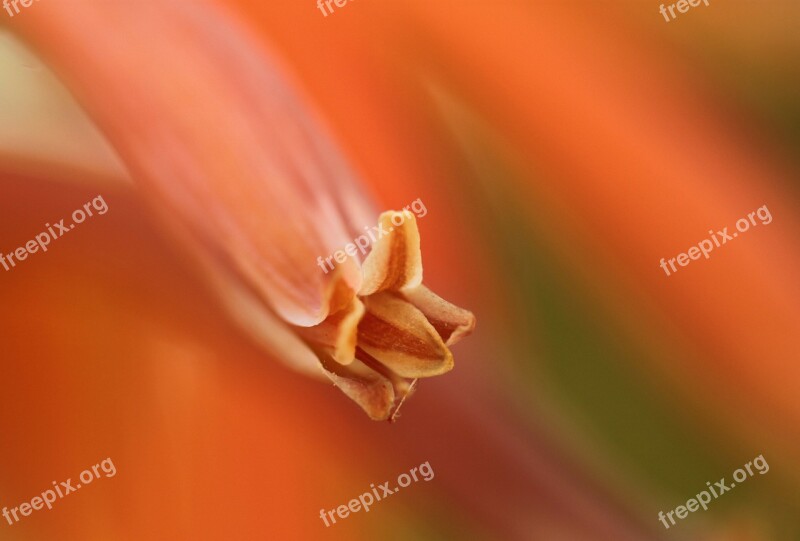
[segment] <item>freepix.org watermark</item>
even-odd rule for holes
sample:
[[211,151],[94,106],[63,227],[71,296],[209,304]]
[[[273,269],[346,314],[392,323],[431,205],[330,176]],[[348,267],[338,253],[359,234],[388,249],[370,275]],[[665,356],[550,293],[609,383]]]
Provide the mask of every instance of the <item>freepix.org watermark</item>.
[[427,213],[427,209],[419,197],[418,199],[405,207],[402,212],[392,216],[391,220],[394,227],[390,226],[388,230],[384,228],[382,223],[377,226],[363,228],[367,234],[354,238],[353,243],[349,243],[345,245],[343,250],[338,250],[323,260],[321,256],[317,258],[317,264],[326,274],[329,272],[328,265],[332,271],[334,268],[333,260],[338,263],[344,263],[348,257],[354,257],[359,250],[363,256],[369,246],[378,239],[393,232],[395,227],[400,227],[404,222],[407,216],[415,215],[418,218],[423,218]]
[[53,488],[44,491],[38,496],[34,497],[28,502],[23,503],[16,507],[11,508],[3,507],[2,515],[7,521],[9,525],[13,525],[21,519],[30,515],[35,511],[41,510],[45,507],[49,510],[56,501],[63,498],[100,478],[102,471],[106,478],[114,477],[117,471],[110,457],[82,472],[79,476],[80,483],[73,485],[71,478],[59,483],[52,482]]
[[317,0],[317,6],[326,18],[330,12],[332,14],[334,13],[334,9],[330,4],[334,4],[338,7],[343,7],[347,4],[348,0]]
[[[20,13],[20,9],[18,5],[19,3],[25,8],[29,7],[33,4],[34,0],[3,0],[3,6],[6,11],[10,17],[13,17],[15,13],[18,14]],[[14,10],[12,13],[12,6]],[[37,2],[40,0],[36,0]]]
[[667,9],[664,4],[661,4],[659,10],[667,22],[669,22],[677,17],[675,10],[677,7],[678,12],[682,14],[688,12],[691,7],[696,7],[703,3],[707,8],[709,5],[709,0],[679,0],[677,3],[669,4],[668,8],[671,18],[667,14]]
[[706,482],[708,489],[700,492],[693,498],[688,500],[685,506],[681,505],[670,511],[665,514],[660,510],[658,517],[666,529],[671,528],[666,519],[669,518],[670,524],[675,526],[676,522],[673,515],[677,515],[678,519],[683,519],[687,517],[688,513],[696,511],[701,507],[704,511],[712,500],[712,494],[715,500],[723,494],[734,488],[737,483],[741,484],[749,478],[755,475],[752,466],[762,475],[769,471],[769,466],[762,454],[735,471],[733,474],[734,481],[726,485],[725,478],[720,479],[713,486],[710,482]]
[[46,252],[51,241],[60,238],[89,217],[94,216],[93,209],[101,216],[109,210],[103,196],[99,195],[91,201],[83,205],[83,208],[76,209],[72,214],[72,223],[65,225],[65,218],[52,225],[48,222],[45,226],[46,230],[36,235],[34,239],[7,254],[0,253],[0,264],[7,271],[13,269],[19,262],[24,261],[27,257],[39,251]]
[[390,488],[391,481],[388,481],[375,487],[375,484],[370,484],[371,490],[364,493],[356,499],[352,499],[347,505],[340,505],[334,510],[327,511],[324,509],[320,509],[320,517],[324,522],[326,527],[336,523],[336,519],[335,515],[342,519],[346,518],[351,513],[359,512],[362,508],[365,512],[369,512],[371,505],[397,492],[402,488],[408,487],[413,480],[415,482],[421,479],[427,482],[434,478],[434,473],[428,461],[414,468],[407,473],[400,474],[397,479],[397,486]]
[[669,269],[670,267],[674,273],[678,270],[675,265],[676,260],[679,266],[685,267],[693,260],[699,259],[701,255],[706,259],[709,259],[709,255],[715,248],[718,248],[737,237],[741,233],[748,231],[751,225],[755,227],[759,224],[755,220],[756,216],[762,225],[769,225],[772,221],[772,216],[766,205],[763,206],[754,211],[749,213],[746,217],[739,219],[735,224],[737,232],[728,233],[728,226],[716,232],[710,229],[708,233],[712,235],[710,239],[703,240],[696,246],[689,248],[686,253],[679,254],[675,257],[665,260],[663,257],[660,262],[660,266],[668,276],[672,275]]

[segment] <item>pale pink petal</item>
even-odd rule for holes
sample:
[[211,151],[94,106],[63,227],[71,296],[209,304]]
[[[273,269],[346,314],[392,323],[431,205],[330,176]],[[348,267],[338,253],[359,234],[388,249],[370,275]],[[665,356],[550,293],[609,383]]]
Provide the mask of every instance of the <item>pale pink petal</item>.
[[[295,325],[309,326],[321,322],[329,313],[328,298],[330,275],[321,272],[315,261],[350,241],[376,214],[322,125],[282,69],[246,26],[223,8],[200,0],[191,2],[53,2],[45,9],[29,10],[16,25],[56,70],[121,156],[135,181],[162,216],[183,223],[197,240],[238,273],[282,318]],[[361,277],[355,263],[344,263],[342,275],[356,291]]]

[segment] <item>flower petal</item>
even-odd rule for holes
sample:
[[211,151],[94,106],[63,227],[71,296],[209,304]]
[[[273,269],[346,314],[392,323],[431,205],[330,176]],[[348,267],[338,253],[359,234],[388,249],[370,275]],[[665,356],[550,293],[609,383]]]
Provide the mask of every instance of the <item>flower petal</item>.
[[388,379],[360,361],[356,360],[345,366],[331,360],[322,359],[322,367],[324,372],[332,382],[363,409],[372,420],[385,420],[391,415],[395,404],[395,394],[393,385]]
[[395,293],[383,291],[364,299],[366,312],[358,327],[358,346],[399,376],[410,378],[429,377],[442,374],[453,368],[453,356],[436,330],[428,321],[423,313],[412,304]]
[[[16,26],[56,70],[118,152],[151,205],[166,219],[182,223],[207,250],[214,252],[258,293],[280,317],[295,325],[312,326],[322,321],[331,312],[326,296],[332,276],[319,271],[313,261],[347,243],[375,214],[357,179],[308,102],[292,84],[284,69],[244,24],[219,5],[206,2],[150,2],[135,6],[122,2],[53,3],[47,10],[31,10]],[[342,275],[357,289],[361,276],[355,263],[344,263],[352,268]],[[120,72],[137,75],[120,77]]]
[[317,348],[321,349],[330,355],[331,359],[343,365],[351,364],[355,358],[357,339],[357,328],[360,321],[365,312],[364,305],[357,297],[353,297],[348,305],[329,316],[321,323],[313,327],[294,327],[298,334]]
[[[420,286],[422,279],[422,269],[419,233],[414,215],[408,211],[388,211],[381,214],[379,221],[379,236],[362,266],[363,280],[358,294],[364,296],[387,290],[398,290],[403,288]],[[394,217],[399,217],[403,220],[399,226],[394,225],[392,221]]]
[[475,316],[469,311],[458,307],[444,300],[426,287],[422,285],[413,289],[404,290],[401,295],[422,312],[448,346],[455,344],[463,338],[471,334],[474,329],[476,322]]
[[174,227],[172,233],[176,238],[184,240],[180,245],[196,264],[195,268],[201,272],[212,287],[213,292],[231,317],[246,334],[259,346],[293,369],[316,378],[320,377],[319,360],[316,354],[293,330],[289,325],[266,305],[257,293],[248,287],[246,283],[236,278],[228,268],[192,241],[188,232],[180,227]]

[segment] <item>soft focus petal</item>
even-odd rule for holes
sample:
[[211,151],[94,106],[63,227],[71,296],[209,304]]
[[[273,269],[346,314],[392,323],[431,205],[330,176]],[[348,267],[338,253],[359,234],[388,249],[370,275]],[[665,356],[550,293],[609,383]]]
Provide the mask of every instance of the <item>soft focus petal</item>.
[[[242,25],[229,19],[228,12],[203,1],[146,3],[133,10],[127,3],[54,3],[46,9],[31,11],[21,23],[28,37],[58,71],[114,145],[155,208],[165,218],[185,225],[192,236],[244,279],[288,322],[298,325],[316,325],[329,314],[330,275],[320,272],[315,259],[346,243],[375,215],[351,172],[301,96],[294,90],[280,67]],[[357,290],[361,276],[352,261],[342,265],[342,276]],[[149,41],[148,49],[138,46],[141,35]],[[149,50],[159,50],[158,62],[154,62]],[[119,66],[135,76],[120,77]]]

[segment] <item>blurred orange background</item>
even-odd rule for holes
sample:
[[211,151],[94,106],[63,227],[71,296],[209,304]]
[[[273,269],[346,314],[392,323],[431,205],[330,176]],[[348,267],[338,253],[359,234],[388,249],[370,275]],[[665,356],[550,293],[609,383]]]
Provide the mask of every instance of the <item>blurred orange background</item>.
[[[92,103],[76,99],[10,55],[1,64],[5,88],[0,113],[0,250],[6,254],[101,192],[110,209],[9,272],[0,270],[1,326],[0,506],[13,507],[110,456],[119,473],[0,530],[2,539],[124,540],[129,539],[433,539],[643,539],[762,540],[800,539],[800,372],[799,191],[798,3],[714,2],[665,23],[656,3],[638,1],[350,2],[325,18],[311,0],[276,3],[235,1],[214,6],[214,25],[256,34],[259,46],[278,59],[315,115],[320,118],[381,209],[399,208],[420,197],[430,212],[420,223],[426,283],[479,318],[476,333],[454,348],[456,369],[443,377],[423,381],[396,424],[372,422],[334,387],[296,374],[256,347],[229,319],[200,275],[149,210],[115,153],[125,154],[114,134],[92,127]],[[4,20],[3,51],[25,44],[38,53],[44,71],[62,46],[53,70],[70,89],[69,70],[89,72],[104,53],[104,40],[127,40],[153,67],[143,74],[119,66],[119,78],[171,78],[147,29],[161,15],[159,4],[119,6],[131,21],[127,27],[78,25],[95,8],[88,0],[67,4],[46,0]],[[765,204],[774,218],[668,278],[657,265]],[[762,453],[771,468],[666,531],[657,518]],[[436,475],[327,528],[319,515],[428,460]],[[69,39],[91,45],[80,56],[46,28],[58,17],[75,22]],[[153,110],[146,122],[169,122],[169,115]],[[215,131],[199,110],[196,130]],[[222,131],[219,144],[236,145]]]

